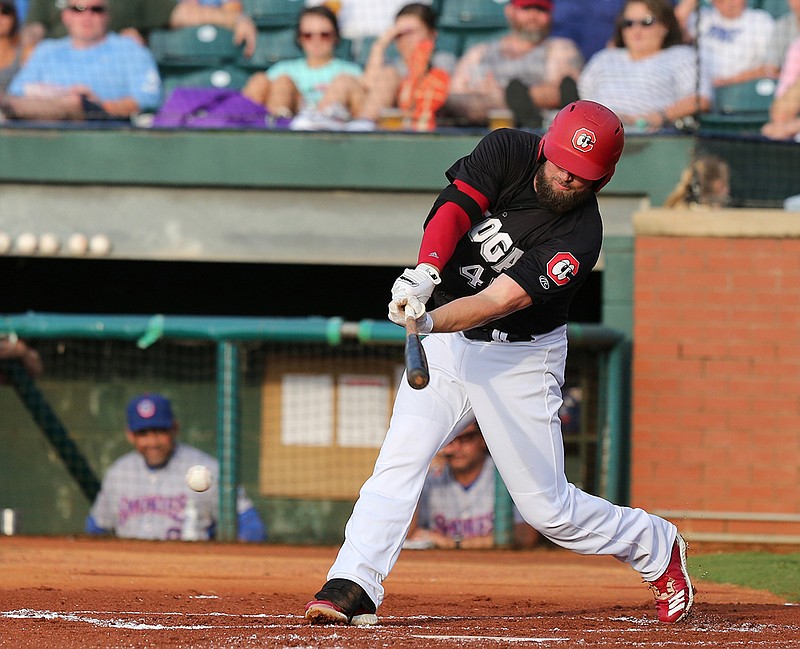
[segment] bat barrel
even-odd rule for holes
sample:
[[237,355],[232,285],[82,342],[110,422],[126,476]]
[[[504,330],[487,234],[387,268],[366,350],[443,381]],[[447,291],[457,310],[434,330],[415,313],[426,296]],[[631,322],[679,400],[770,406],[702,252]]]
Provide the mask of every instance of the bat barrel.
[[405,360],[407,381],[412,388],[417,389],[421,389],[427,386],[429,381],[429,370],[426,355],[419,336],[416,332],[416,323],[412,318],[406,319],[406,329]]

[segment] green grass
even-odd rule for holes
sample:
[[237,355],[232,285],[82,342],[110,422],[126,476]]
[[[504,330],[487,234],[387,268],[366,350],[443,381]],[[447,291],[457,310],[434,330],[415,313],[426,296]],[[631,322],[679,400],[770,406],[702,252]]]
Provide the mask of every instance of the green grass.
[[758,552],[744,552],[740,553],[725,553],[688,556],[689,572],[698,579],[721,583],[737,585],[760,590],[765,590],[785,598],[791,602],[800,602],[800,553],[788,554],[774,554]]

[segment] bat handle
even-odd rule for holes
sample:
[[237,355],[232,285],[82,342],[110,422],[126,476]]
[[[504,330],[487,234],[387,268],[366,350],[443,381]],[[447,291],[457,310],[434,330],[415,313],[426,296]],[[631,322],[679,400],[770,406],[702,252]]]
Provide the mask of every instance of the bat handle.
[[413,313],[414,312],[409,312],[406,308],[405,315],[405,325],[406,333],[410,335],[418,335],[418,328],[417,321]]
[[424,349],[422,346],[418,332],[418,328],[416,319],[413,313],[406,309],[405,314],[406,343],[405,350],[406,374],[409,385],[415,389],[421,389],[427,386],[429,379],[429,371]]

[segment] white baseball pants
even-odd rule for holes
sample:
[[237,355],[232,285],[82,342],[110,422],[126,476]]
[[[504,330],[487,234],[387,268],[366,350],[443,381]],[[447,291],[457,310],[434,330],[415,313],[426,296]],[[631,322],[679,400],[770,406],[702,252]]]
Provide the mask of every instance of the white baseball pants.
[[565,325],[532,341],[511,343],[470,341],[459,333],[428,335],[423,341],[430,368],[430,382],[427,388],[413,391],[404,380],[396,398],[391,423],[371,477],[364,484],[345,530],[345,540],[327,578],[346,578],[359,583],[378,606],[385,596],[382,582],[396,563],[416,507],[430,462],[436,453],[475,418],[482,430],[493,460],[517,507],[526,521],[552,542],[581,554],[607,554],[629,564],[650,582],[666,571],[677,530],[672,523],[639,509],[619,506],[575,488],[565,477],[561,426],[558,416],[567,350]]

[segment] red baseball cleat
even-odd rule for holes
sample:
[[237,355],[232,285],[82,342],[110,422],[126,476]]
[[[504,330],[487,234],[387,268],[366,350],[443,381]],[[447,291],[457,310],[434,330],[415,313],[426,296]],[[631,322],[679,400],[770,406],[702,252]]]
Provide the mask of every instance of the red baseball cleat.
[[672,623],[678,622],[686,618],[693,606],[694,592],[686,565],[686,556],[687,544],[679,533],[673,546],[669,564],[665,572],[653,582],[648,583],[655,596],[655,605],[659,620],[663,622]]
[[377,624],[376,607],[361,586],[347,579],[332,579],[327,582],[319,592],[315,594],[315,599],[308,603],[305,610],[305,617],[311,624],[348,624],[358,626],[368,626]]

